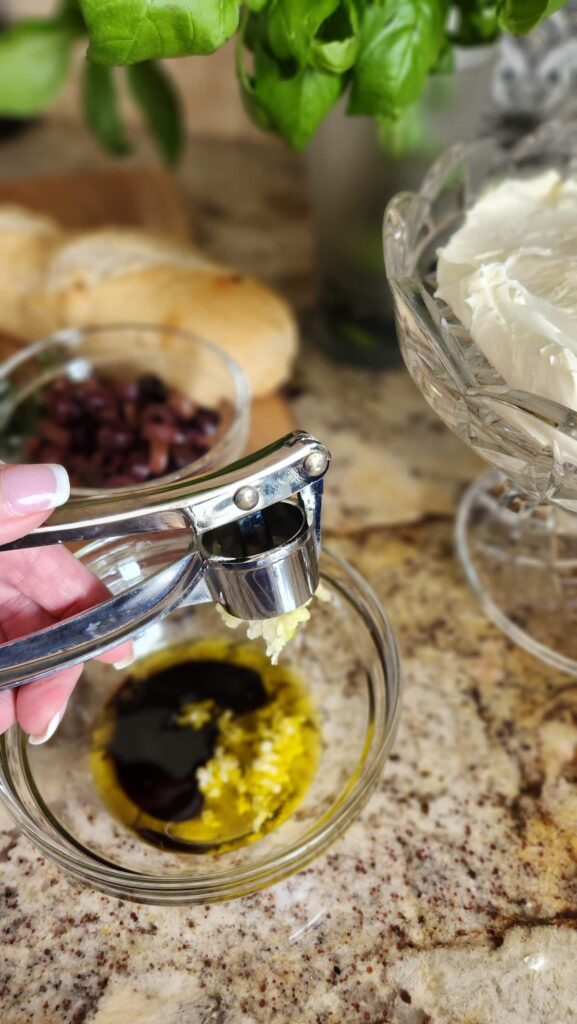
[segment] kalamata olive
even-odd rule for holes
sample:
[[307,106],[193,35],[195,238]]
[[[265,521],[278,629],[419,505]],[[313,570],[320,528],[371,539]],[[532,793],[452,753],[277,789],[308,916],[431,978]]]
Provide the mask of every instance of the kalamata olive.
[[130,400],[124,400],[122,404],[122,410],[123,416],[127,423],[132,424],[136,422],[137,416],[137,407],[135,402]]
[[170,407],[165,404],[157,403],[151,403],[141,410],[141,419],[143,423],[154,422],[174,424],[175,420],[175,413]]
[[128,486],[187,467],[208,450],[209,438],[220,421],[220,413],[205,407],[200,407],[176,388],[169,388],[152,373],[132,382],[119,382],[94,375],[84,381],[73,381],[64,377],[55,379],[45,391],[43,416],[39,428],[39,436],[28,438],[25,443],[26,457],[31,460],[60,462],[68,468],[73,486],[95,488],[110,486]]
[[56,445],[66,448],[70,446],[71,435],[69,430],[47,419],[43,419],[40,424],[40,433],[46,440]]
[[194,418],[196,426],[207,434],[212,434],[216,429],[220,420],[220,414],[215,410],[204,407],[198,409]]
[[86,409],[92,412],[99,412],[104,408],[111,405],[114,400],[102,390],[90,390],[84,393],[83,399]]
[[155,440],[150,442],[150,450],[149,463],[152,476],[159,476],[165,473],[167,468],[168,463],[169,451],[168,444],[164,442]]
[[137,381],[133,381],[129,382],[121,383],[118,386],[118,396],[122,399],[132,403],[136,402],[139,396],[139,386]]
[[138,381],[138,396],[141,402],[165,402],[167,398],[167,389],[165,384],[160,378],[153,374],[148,374],[140,377]]
[[189,445],[183,445],[176,445],[172,448],[171,457],[171,461],[175,471],[185,467],[189,464],[194,461],[195,456]]
[[133,461],[128,460],[128,466],[130,474],[134,481],[139,482],[143,482],[150,478],[151,474],[151,469],[148,462],[139,457],[135,457]]
[[175,427],[168,424],[151,422],[143,425],[141,432],[142,437],[151,442],[158,441],[169,445],[174,443],[175,435]]
[[98,447],[108,450],[126,450],[131,447],[134,439],[133,433],[122,424],[117,421],[112,421],[104,426],[100,427],[97,433],[97,443]]
[[43,443],[36,437],[30,437],[25,440],[25,453],[28,459],[32,461],[36,459]]
[[200,430],[195,426],[186,429],[185,433],[186,439],[186,443],[190,446],[194,447],[203,446],[206,441],[206,434]]
[[65,452],[57,446],[49,443],[44,443],[42,446],[42,462],[56,464],[62,464],[65,459]]
[[96,441],[95,432],[91,425],[84,422],[80,422],[71,428],[71,447],[72,451],[84,454],[89,454],[94,450]]
[[67,426],[79,419],[81,415],[81,409],[76,401],[72,398],[64,394],[60,395],[57,393],[49,404],[48,409],[51,418],[60,425]]
[[184,420],[192,419],[196,412],[196,405],[192,399],[172,388],[169,393],[168,401],[169,405],[180,418]]

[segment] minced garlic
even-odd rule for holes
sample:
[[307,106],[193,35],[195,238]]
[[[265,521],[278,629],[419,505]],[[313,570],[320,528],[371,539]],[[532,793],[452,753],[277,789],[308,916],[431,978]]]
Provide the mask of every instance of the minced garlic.
[[[233,616],[220,605],[216,604],[216,609],[226,626],[232,629],[236,629],[244,625],[248,639],[257,639],[262,637],[266,645],[266,653],[273,665],[278,664],[279,655],[286,646],[295,636],[300,625],[310,619],[310,612],[309,607],[313,598],[293,611],[279,616],[261,620],[244,620]],[[324,602],[329,602],[331,598],[330,592],[321,582],[313,596]]]

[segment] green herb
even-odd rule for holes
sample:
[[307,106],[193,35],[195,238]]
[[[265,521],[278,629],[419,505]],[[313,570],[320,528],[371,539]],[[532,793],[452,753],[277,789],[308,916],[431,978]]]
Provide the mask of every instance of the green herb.
[[131,151],[120,113],[117,91],[115,69],[87,60],[83,71],[82,94],[83,108],[86,120],[95,135],[106,149],[117,155],[122,155]]
[[163,157],[168,164],[175,163],[181,151],[183,142],[182,122],[179,99],[172,81],[159,64],[149,61],[129,66],[128,71],[128,81],[134,97],[142,111],[146,121]]
[[294,57],[300,66],[306,65],[309,60],[312,43],[322,25],[340,7],[340,0],[319,0],[312,4],[306,0],[283,0],[282,4],[273,0],[266,15],[266,33],[270,42],[270,48],[275,57],[282,60]]
[[0,113],[10,116],[33,116],[43,110],[56,99],[67,79],[76,30],[66,17],[58,17],[51,19],[30,19],[18,23],[0,37]]
[[339,77],[305,65],[301,67],[294,61],[279,62],[270,56],[262,46],[256,46],[255,51],[255,74],[248,87],[248,100],[245,104],[250,114],[255,114],[254,106],[258,108],[257,121],[262,126],[278,132],[296,148],[301,148],[310,140],[320,123],[338,99],[343,86]]
[[240,4],[234,0],[173,0],[169,3],[152,3],[147,0],[82,0],[80,4],[90,39],[88,56],[95,61],[112,64],[130,64],[152,59],[208,54],[214,52],[230,38],[238,27]]
[[458,15],[458,26],[454,34],[454,42],[464,46],[492,43],[497,37],[500,29],[499,11],[496,3],[487,4],[485,0],[461,0]]
[[[49,106],[65,84],[74,47],[80,38],[88,42],[88,62],[83,75],[82,101],[87,121],[102,144],[118,155],[131,149],[122,123],[117,89],[128,87],[167,163],[176,161],[182,144],[181,114],[176,92],[167,73],[155,62],[159,59],[212,53],[237,34],[237,69],[243,101],[251,118],[263,129],[279,133],[293,147],[302,148],[310,141],[321,121],[341,96],[347,95],[349,113],[376,116],[382,125],[394,122],[420,98],[429,75],[453,70],[452,46],[491,43],[502,30],[522,35],[564,5],[567,0],[244,0],[163,0],[62,0],[52,18],[24,20],[0,35],[0,116],[34,116]],[[111,73],[111,65],[127,65],[125,80]]]
[[513,0],[501,0],[498,10],[500,27],[512,33],[519,34],[528,32],[543,18],[563,6],[563,0]]
[[358,31],[359,23],[358,12],[352,0],[342,3],[335,12],[322,23],[310,46],[310,62],[318,69],[338,74],[342,73],[353,67],[358,53]]
[[436,64],[445,40],[444,31],[446,16],[445,5],[429,0],[387,0],[373,4],[364,11],[361,25],[359,54],[353,72],[349,111],[354,114],[390,116],[398,114],[420,96],[429,71]]

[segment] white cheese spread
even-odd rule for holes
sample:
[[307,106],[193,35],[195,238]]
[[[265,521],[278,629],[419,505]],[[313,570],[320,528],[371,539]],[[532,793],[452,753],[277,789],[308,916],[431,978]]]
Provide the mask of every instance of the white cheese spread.
[[[577,411],[577,178],[564,178],[552,169],[534,178],[503,180],[481,196],[467,214],[463,224],[438,253],[437,277],[439,297],[445,300],[470,333],[486,357],[510,387],[546,397]],[[559,433],[546,428],[530,431],[546,443],[561,444]],[[574,451],[573,442],[564,442]]]

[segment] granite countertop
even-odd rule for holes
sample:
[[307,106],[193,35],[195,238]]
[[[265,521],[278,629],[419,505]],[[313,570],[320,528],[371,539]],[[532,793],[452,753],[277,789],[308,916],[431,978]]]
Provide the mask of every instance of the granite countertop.
[[[543,666],[515,647],[488,623],[464,583],[453,554],[452,517],[458,494],[479,469],[476,460],[434,419],[401,368],[380,376],[333,366],[306,344],[291,394],[297,420],[330,441],[335,460],[328,491],[326,524],[332,546],[369,578],[396,629],[404,662],[404,708],[399,737],[380,784],[361,816],[325,856],[281,885],[240,901],[215,906],[165,909],[121,902],[77,886],[36,851],[0,812],[1,915],[0,1016],[3,1024],[118,1024],[257,1024],[274,1021],[284,1024],[559,1024],[577,1020],[577,829],[577,682]],[[274,145],[195,140],[181,173],[209,248],[267,276],[303,307],[311,300],[310,238],[302,173],[297,160]],[[87,165],[102,159],[70,129],[49,124],[3,150],[2,175],[24,169]]]

